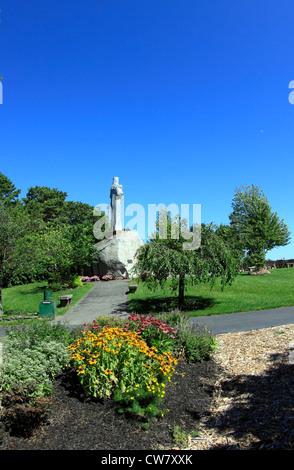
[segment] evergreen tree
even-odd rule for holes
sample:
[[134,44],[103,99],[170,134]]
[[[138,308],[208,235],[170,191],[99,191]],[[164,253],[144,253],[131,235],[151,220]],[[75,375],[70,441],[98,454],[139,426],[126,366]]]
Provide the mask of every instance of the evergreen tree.
[[18,201],[18,197],[21,192],[21,190],[17,190],[15,186],[9,178],[2,173],[0,171],[0,201],[2,201],[5,206],[12,204],[14,204]]

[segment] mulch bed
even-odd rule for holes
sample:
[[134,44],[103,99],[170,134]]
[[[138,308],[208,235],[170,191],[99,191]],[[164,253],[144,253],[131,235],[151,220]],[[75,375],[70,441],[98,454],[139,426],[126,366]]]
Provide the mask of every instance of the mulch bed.
[[186,361],[179,361],[172,379],[166,390],[166,396],[161,407],[170,409],[163,418],[152,421],[147,431],[142,429],[138,420],[117,413],[116,407],[112,400],[97,401],[86,397],[74,374],[70,371],[64,373],[55,380],[51,404],[46,415],[45,421],[33,433],[30,437],[17,436],[5,429],[0,440],[0,450],[138,450],[159,450],[179,448],[173,436],[174,427],[179,426],[183,432],[195,431],[200,419],[204,417],[212,402],[215,384],[220,372],[219,366],[212,360],[187,365]]

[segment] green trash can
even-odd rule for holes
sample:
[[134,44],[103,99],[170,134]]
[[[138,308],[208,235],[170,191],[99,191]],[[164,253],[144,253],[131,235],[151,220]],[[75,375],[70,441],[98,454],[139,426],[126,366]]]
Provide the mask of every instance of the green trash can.
[[44,294],[44,301],[41,301],[39,307],[39,316],[43,318],[55,318],[56,312],[56,302],[51,300],[52,291],[45,291]]

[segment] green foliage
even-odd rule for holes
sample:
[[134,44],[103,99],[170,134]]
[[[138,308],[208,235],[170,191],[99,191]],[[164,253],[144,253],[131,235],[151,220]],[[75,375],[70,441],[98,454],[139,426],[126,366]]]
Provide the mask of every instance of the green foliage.
[[169,352],[164,351],[161,355],[155,347],[149,347],[146,343],[136,332],[116,327],[105,326],[101,328],[95,321],[93,328],[86,329],[78,339],[68,348],[72,353],[70,359],[76,370],[82,385],[89,395],[102,398],[113,398],[120,406],[120,410],[137,415],[147,421],[153,416],[158,414],[157,404],[161,401],[165,394],[165,384],[170,378],[174,371],[174,366],[177,361]]
[[93,245],[93,237],[90,232],[89,227],[85,226],[80,226],[60,225],[52,227],[47,224],[42,231],[38,234],[36,243],[39,248],[39,263],[47,273],[47,278],[52,282],[57,282],[61,284],[67,282],[71,287],[74,276],[75,278],[75,285],[79,284],[76,278],[76,273],[82,271],[86,266],[91,264],[94,258],[97,253]]
[[80,202],[66,201],[67,193],[54,188],[37,186],[29,188],[26,197],[20,201],[17,199],[20,192],[4,174],[0,173],[0,224],[1,228],[0,241],[0,286],[16,285],[44,280],[62,282],[77,273],[82,275],[87,267],[91,265],[97,253],[93,246],[96,241],[93,234],[93,227],[96,220],[104,215],[94,215],[94,207]]
[[5,341],[6,343],[6,340],[17,347],[18,344],[22,345],[26,345],[26,347],[31,347],[38,346],[40,343],[54,341],[59,342],[67,346],[70,344],[72,338],[71,334],[67,328],[63,325],[59,323],[52,323],[48,320],[40,322],[41,321],[37,320],[28,326],[21,325],[21,328],[8,328]]
[[189,443],[189,436],[186,432],[182,430],[180,426],[176,425],[175,424],[172,434],[174,439],[177,445],[185,447],[187,447]]
[[174,358],[167,351],[160,355],[154,347],[148,347],[146,343],[142,340],[136,332],[127,331],[117,327],[106,327],[93,330],[86,330],[80,338],[69,347],[72,352],[71,359],[74,363],[81,381],[88,393],[93,396],[109,397],[116,388],[121,389],[123,393],[129,388],[132,392],[138,384],[144,384],[148,386],[150,381],[164,380],[165,376],[169,377],[173,370]]
[[6,206],[14,204],[18,201],[18,197],[21,192],[21,190],[17,190],[15,186],[9,178],[0,172],[0,201]]
[[265,262],[266,253],[275,247],[287,245],[290,241],[290,233],[283,219],[281,221],[276,213],[272,212],[269,202],[262,190],[257,186],[253,185],[251,186],[243,187],[236,189],[232,205],[233,212],[229,216],[232,228],[239,233],[241,242],[246,252],[246,256],[245,260],[258,268],[263,267]]
[[36,186],[34,187],[30,187],[25,198],[23,198],[23,202],[25,206],[29,211],[30,215],[41,219],[46,223],[55,221],[56,219],[61,222],[66,222],[66,216],[64,208],[65,199],[68,193],[60,191],[56,188],[50,189],[52,188]]
[[[187,319],[178,310],[164,315],[164,318],[146,317],[140,320],[134,315],[126,321],[112,317],[100,317],[89,325],[84,325],[82,331],[73,333],[60,323],[53,324],[49,321],[33,323],[30,327],[14,328],[9,329],[4,344],[4,359],[0,375],[1,394],[4,399],[4,423],[25,435],[42,421],[48,402],[41,399],[52,393],[52,381],[63,369],[71,364],[75,369],[86,392],[91,396],[113,399],[118,407],[118,412],[138,417],[144,429],[148,428],[150,419],[164,417],[166,410],[161,408],[168,384],[174,372],[177,361],[174,355],[164,349],[169,346],[169,341],[165,342],[165,338],[169,337],[174,343],[171,349],[179,353],[184,349],[188,361],[200,360],[208,357],[207,351],[212,349],[212,342],[208,341],[208,332],[198,331],[197,336],[198,340],[190,340],[196,333],[187,327]],[[154,346],[154,342],[161,338],[161,352]],[[194,351],[199,348],[199,355]],[[154,332],[157,328],[158,334]]]
[[209,359],[216,345],[211,333],[205,328],[190,324],[188,318],[179,311],[174,311],[161,317],[132,315],[125,321],[108,317],[99,317],[89,325],[83,325],[82,331],[75,333],[75,341],[70,347],[72,363],[86,392],[91,396],[103,398],[112,398],[118,405],[118,412],[138,416],[146,428],[151,418],[164,416],[165,412],[160,406],[165,396],[165,389],[169,382],[177,364],[176,356],[183,355],[188,362],[200,361]]
[[176,339],[177,337],[177,330],[172,326],[167,324],[161,320],[152,315],[132,315],[125,324],[125,328],[129,331],[136,331],[149,347],[154,347],[161,353],[165,351],[175,352],[178,348]]
[[2,304],[2,288],[9,278],[9,274],[19,269],[20,265],[22,270],[30,270],[33,263],[37,255],[36,247],[28,243],[30,236],[33,223],[26,212],[20,204],[11,205],[6,206],[1,200],[0,203],[0,282],[0,317],[3,311]]
[[150,393],[152,389],[148,389],[139,386],[131,392],[123,393],[119,389],[115,390],[113,397],[114,401],[119,404],[118,412],[127,414],[127,415],[139,417],[139,418],[143,423],[142,427],[147,430],[149,421],[157,417],[163,417],[166,412],[158,407],[162,403],[164,396],[164,384],[162,385],[154,386],[154,392]]
[[74,277],[73,275],[72,283],[72,287],[75,288],[81,287],[83,286],[83,282],[81,280],[80,276],[76,275]]
[[[185,224],[180,221],[171,218],[169,214],[161,213],[157,222],[157,231],[154,237],[139,249],[136,254],[137,261],[133,270],[133,275],[146,284],[152,291],[159,287],[164,288],[169,277],[173,280],[169,285],[174,292],[178,290],[178,305],[181,309],[184,304],[184,294],[188,284],[210,283],[212,285],[217,277],[221,277],[222,287],[230,285],[237,274],[238,259],[235,253],[231,250],[229,241],[222,239],[214,225],[201,224],[201,247],[193,249],[185,249],[188,237],[188,233]],[[162,234],[161,219],[167,220],[167,232]],[[199,236],[200,226],[192,229],[195,237]],[[179,235],[175,238],[176,228]]]
[[65,281],[61,282],[56,281],[52,281],[48,283],[47,289],[53,292],[57,292],[64,291],[70,289],[75,289],[83,286],[83,283],[78,275],[75,275]]
[[35,397],[41,395],[46,395],[52,391],[52,381],[56,375],[60,373],[68,362],[69,356],[67,349],[68,344],[70,340],[70,335],[62,326],[58,325],[52,326],[45,322],[40,324],[36,324],[30,327],[19,330],[13,327],[9,330],[3,346],[3,363],[1,367],[0,380],[0,387],[2,391],[15,394],[21,383],[21,391],[22,395]]
[[212,334],[205,325],[201,325],[190,321],[189,315],[178,310],[175,310],[168,313],[159,315],[159,317],[168,324],[171,324],[176,332],[177,332],[174,341],[174,349],[183,353],[185,358],[188,363],[205,361],[209,359],[214,351],[217,347],[217,344]]
[[51,324],[47,322],[33,324],[29,327],[19,329],[13,328],[9,329],[3,344],[3,361],[0,371],[0,394],[2,409],[2,421],[11,434],[25,437],[29,437],[35,428],[39,426],[44,420],[49,403],[49,396],[52,391],[52,381],[64,368],[68,362],[69,354],[67,348],[72,339],[71,334],[62,324]]

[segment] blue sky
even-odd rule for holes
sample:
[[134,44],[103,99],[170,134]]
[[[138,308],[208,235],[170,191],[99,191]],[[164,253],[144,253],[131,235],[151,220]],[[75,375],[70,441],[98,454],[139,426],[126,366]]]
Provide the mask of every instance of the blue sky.
[[[293,193],[294,165],[293,161],[294,107],[289,101],[289,84],[294,78],[293,1],[261,0],[94,0],[2,0],[0,31],[0,72],[3,76],[3,103],[0,107],[0,171],[10,178],[24,198],[29,187],[36,185],[54,187],[67,192],[68,199],[95,205],[109,202],[109,192],[113,177],[118,175],[124,188],[125,206],[134,203],[141,205],[147,210],[147,204],[201,204],[202,222],[227,223],[235,188],[255,184],[263,190],[273,208],[294,234]],[[273,259],[294,258],[293,242],[288,246],[272,250],[267,256]]]

